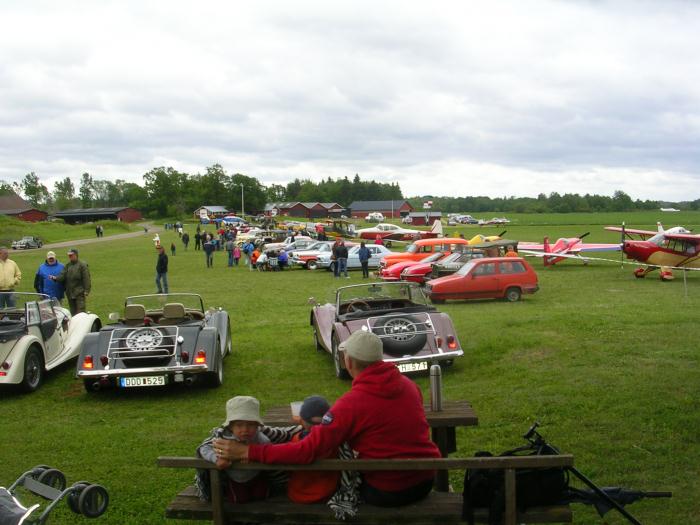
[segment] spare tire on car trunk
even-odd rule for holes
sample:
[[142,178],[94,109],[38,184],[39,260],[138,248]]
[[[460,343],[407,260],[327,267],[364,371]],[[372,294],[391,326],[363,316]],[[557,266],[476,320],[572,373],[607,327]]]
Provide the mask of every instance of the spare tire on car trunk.
[[423,348],[427,340],[426,330],[427,328],[425,323],[413,316],[407,315],[389,316],[378,319],[371,330],[379,336],[383,343],[384,352],[394,356],[400,356],[409,354],[413,354]]

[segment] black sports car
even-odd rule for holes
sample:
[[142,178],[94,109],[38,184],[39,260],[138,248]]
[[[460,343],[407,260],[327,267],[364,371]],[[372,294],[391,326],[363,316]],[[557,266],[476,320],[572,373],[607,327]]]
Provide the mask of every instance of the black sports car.
[[160,386],[170,383],[185,383],[202,382],[216,388],[223,383],[223,359],[231,350],[230,321],[227,311],[211,308],[205,311],[200,295],[179,293],[135,296],[126,299],[123,314],[110,313],[110,319],[113,323],[86,337],[77,363],[77,376],[83,380],[86,389],[91,393],[110,386],[121,388]]

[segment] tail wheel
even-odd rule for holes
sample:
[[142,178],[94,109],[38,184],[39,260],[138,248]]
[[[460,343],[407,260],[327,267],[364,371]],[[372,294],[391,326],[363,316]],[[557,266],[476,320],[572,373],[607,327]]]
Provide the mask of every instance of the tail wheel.
[[345,380],[350,379],[350,376],[348,372],[344,367],[339,349],[339,342],[337,336],[334,334],[333,336],[332,351],[335,369],[336,377]]
[[512,287],[507,289],[505,295],[505,299],[509,302],[517,302],[521,297],[521,292],[520,288]]
[[20,387],[26,392],[33,392],[39,388],[43,381],[44,377],[44,363],[42,353],[37,346],[30,347],[25,356],[24,367],[24,376]]

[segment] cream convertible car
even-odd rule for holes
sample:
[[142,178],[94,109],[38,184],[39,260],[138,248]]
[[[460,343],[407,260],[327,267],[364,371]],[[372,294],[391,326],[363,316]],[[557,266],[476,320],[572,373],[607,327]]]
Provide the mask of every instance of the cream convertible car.
[[17,385],[26,392],[31,392],[40,387],[46,372],[76,357],[80,352],[84,339],[88,333],[99,330],[101,326],[100,319],[93,313],[80,313],[73,316],[54,299],[42,294],[13,292],[10,300],[16,306],[0,308],[0,385]]

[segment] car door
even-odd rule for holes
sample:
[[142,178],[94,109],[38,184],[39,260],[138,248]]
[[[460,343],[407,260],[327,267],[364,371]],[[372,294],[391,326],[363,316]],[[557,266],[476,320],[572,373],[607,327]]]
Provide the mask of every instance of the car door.
[[497,271],[495,262],[486,262],[477,264],[466,277],[465,282],[465,298],[487,298],[495,296],[499,291],[499,285]]
[[37,302],[39,317],[39,328],[44,341],[46,362],[47,364],[54,360],[63,351],[63,334],[64,328],[57,315],[53,307],[53,299],[46,299]]
[[[368,266],[374,268],[378,267],[381,259],[385,253],[377,244],[373,246],[368,246],[370,254],[370,258],[368,261]],[[359,263],[359,257],[358,260]]]

